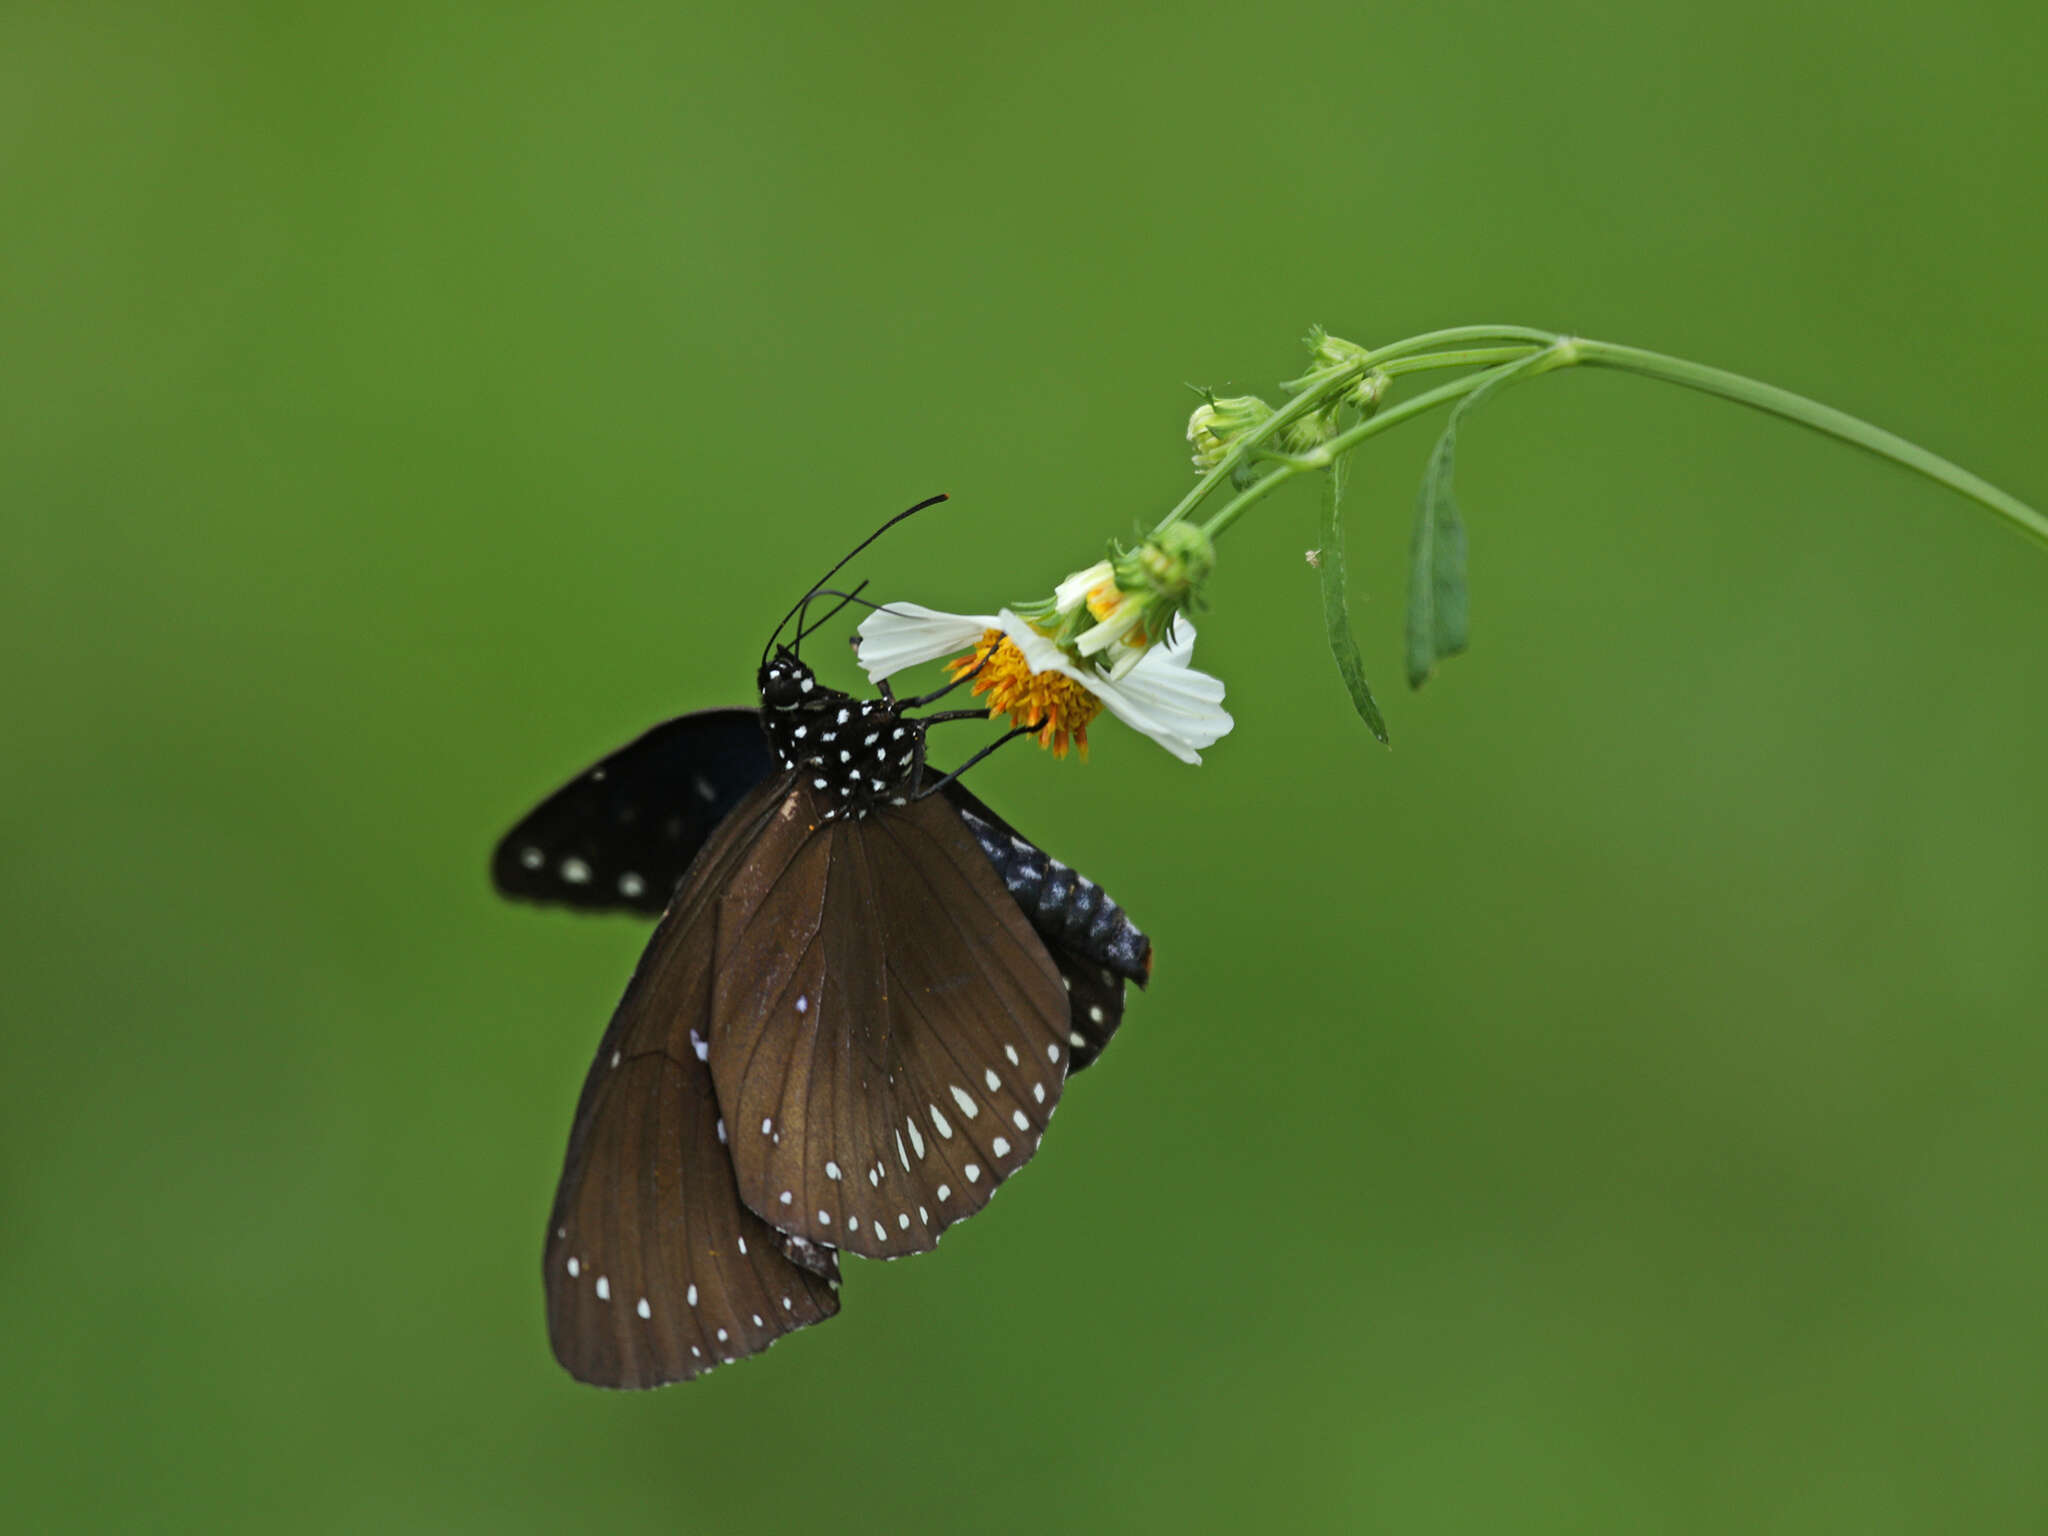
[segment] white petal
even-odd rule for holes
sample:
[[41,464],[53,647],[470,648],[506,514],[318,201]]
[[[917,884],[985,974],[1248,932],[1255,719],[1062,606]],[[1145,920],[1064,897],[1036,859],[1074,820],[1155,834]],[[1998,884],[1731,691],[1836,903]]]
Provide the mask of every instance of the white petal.
[[1122,640],[1136,626],[1143,615],[1143,606],[1133,598],[1107,619],[1099,622],[1076,637],[1075,646],[1085,656],[1091,656]]
[[1146,658],[1120,682],[1104,682],[1094,689],[1112,713],[1186,762],[1200,763],[1199,749],[1209,746],[1233,728],[1233,718],[1220,707],[1224,689],[1219,679],[1186,666]]
[[1089,592],[1102,583],[1113,579],[1114,569],[1106,560],[1070,575],[1056,587],[1054,595],[1055,609],[1064,614],[1077,609],[1084,603]]
[[894,603],[869,615],[858,628],[860,640],[857,658],[873,683],[913,666],[959,653],[977,641],[986,629],[998,626],[995,616],[951,614],[907,603]]
[[1195,637],[1193,626],[1178,622],[1171,640],[1149,649],[1127,676],[1117,682],[1074,666],[1059,648],[1006,608],[998,618],[1003,631],[1016,643],[1034,672],[1055,671],[1077,682],[1096,695],[1111,713],[1185,762],[1200,763],[1199,749],[1209,746],[1234,726],[1231,716],[1220,707],[1226,689],[1220,679],[1192,668],[1190,661]]

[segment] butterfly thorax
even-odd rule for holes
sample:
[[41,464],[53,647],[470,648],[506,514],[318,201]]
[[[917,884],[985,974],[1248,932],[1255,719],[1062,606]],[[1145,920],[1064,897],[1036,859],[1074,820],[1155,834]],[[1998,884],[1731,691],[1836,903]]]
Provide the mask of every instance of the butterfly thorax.
[[802,660],[780,651],[760,673],[761,718],[771,746],[782,769],[808,779],[813,790],[830,805],[825,817],[862,816],[881,805],[906,803],[914,789],[922,754],[922,726],[904,717],[894,701],[861,699],[820,685]]

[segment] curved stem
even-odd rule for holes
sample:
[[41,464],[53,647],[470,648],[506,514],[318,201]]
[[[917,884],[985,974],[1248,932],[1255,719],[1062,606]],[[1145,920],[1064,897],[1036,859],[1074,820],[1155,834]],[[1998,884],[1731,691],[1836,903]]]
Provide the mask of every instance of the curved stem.
[[1499,363],[1516,361],[1534,355],[1542,349],[1533,344],[1458,351],[1435,352],[1398,359],[1376,368],[1391,377],[1416,372],[1448,368],[1489,366]]
[[1640,348],[1571,337],[1560,344],[1570,355],[1566,362],[1614,368],[1709,393],[1800,424],[1920,474],[1992,510],[2035,541],[2048,546],[2048,519],[2015,497],[1948,460],[1858,418],[1795,393],[1741,375]]
[[[1488,325],[1445,329],[1402,339],[1369,354],[1367,363],[1318,379],[1236,443],[1157,525],[1160,529],[1187,516],[1241,465],[1256,460],[1273,464],[1271,471],[1227,501],[1203,527],[1212,538],[1234,523],[1246,509],[1297,476],[1325,469],[1360,442],[1433,409],[1473,393],[1511,367],[1535,374],[1580,365],[1612,368],[1715,395],[1815,430],[1935,481],[1993,511],[2036,542],[2048,547],[2048,519],[2024,502],[1948,460],[1868,422],[1798,394],[1737,374],[1645,349],[1514,326]],[[1376,414],[1307,453],[1289,454],[1264,446],[1292,422],[1335,404],[1369,367],[1394,375],[1457,367],[1479,370]]]
[[1517,342],[1539,346],[1550,344],[1558,338],[1555,333],[1527,327],[1504,325],[1477,325],[1452,328],[1420,334],[1369,351],[1369,361],[1376,366],[1400,358],[1442,347],[1478,342]]

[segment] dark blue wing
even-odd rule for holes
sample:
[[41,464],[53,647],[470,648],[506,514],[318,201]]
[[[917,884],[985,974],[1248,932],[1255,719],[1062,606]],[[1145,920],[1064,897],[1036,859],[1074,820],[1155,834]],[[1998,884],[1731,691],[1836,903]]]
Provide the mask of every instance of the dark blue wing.
[[775,767],[755,709],[712,709],[663,722],[578,775],[519,821],[497,846],[492,857],[492,879],[500,894],[519,900],[559,904],[590,911],[624,911],[659,916],[687,868],[715,828],[754,787],[769,777]]

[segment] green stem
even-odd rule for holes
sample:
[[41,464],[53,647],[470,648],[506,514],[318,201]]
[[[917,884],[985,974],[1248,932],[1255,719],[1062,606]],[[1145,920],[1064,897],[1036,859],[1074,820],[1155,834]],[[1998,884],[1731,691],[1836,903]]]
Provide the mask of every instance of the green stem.
[[1730,372],[1643,349],[1571,337],[1560,344],[1572,355],[1569,362],[1614,368],[1709,393],[1800,424],[1923,475],[1992,510],[2035,541],[2048,546],[2048,518],[2011,495],[1948,460],[1858,418],[1792,392]]
[[1377,368],[1391,377],[1413,372],[1459,367],[1477,367],[1515,361],[1533,355],[1541,349],[1533,345],[1512,346],[1431,353],[1399,359]]
[[1451,347],[1474,342],[1517,342],[1541,346],[1554,342],[1557,338],[1554,333],[1526,327],[1499,325],[1479,325],[1453,328],[1419,334],[1370,351],[1369,360],[1374,366],[1440,347]]

